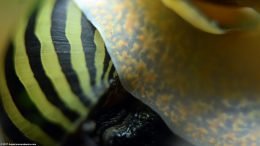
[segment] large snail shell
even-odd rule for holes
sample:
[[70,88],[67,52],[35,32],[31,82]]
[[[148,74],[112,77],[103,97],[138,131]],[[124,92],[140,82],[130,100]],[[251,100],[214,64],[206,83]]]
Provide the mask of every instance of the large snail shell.
[[118,0],[110,1],[102,0],[98,1],[86,0],[76,0],[85,13],[99,30],[104,39],[123,85],[128,91],[158,112],[172,130],[187,140],[198,146],[207,146],[212,145],[216,146],[231,145],[241,146],[244,145],[260,145],[260,78],[259,73],[260,59],[260,25],[255,26],[254,29],[229,32],[221,35],[216,35],[204,32],[192,26],[167,7],[159,0],[155,0],[151,1],[147,0]]

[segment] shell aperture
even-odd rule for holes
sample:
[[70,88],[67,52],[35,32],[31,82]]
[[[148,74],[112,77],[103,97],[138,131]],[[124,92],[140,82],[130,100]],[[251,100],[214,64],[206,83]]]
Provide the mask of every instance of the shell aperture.
[[184,1],[176,0],[162,0],[163,3],[179,15],[185,20],[195,27],[207,32],[215,34],[222,34],[232,30],[241,30],[245,29],[254,28],[258,25],[260,21],[260,14],[253,9],[252,8],[238,5],[234,2],[234,4],[222,5],[224,4],[217,4],[210,1],[196,0],[182,0]]

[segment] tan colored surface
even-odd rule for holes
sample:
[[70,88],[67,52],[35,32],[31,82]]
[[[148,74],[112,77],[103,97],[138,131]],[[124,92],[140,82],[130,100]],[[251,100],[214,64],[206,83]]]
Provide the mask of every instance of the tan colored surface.
[[160,0],[148,1],[150,0],[117,0],[111,1],[101,0],[97,2],[89,0],[77,0],[82,2],[79,6],[85,10],[85,13],[101,32],[124,87],[136,97],[157,111],[172,130],[174,132],[198,146],[221,146],[225,145],[232,146],[251,146],[260,145],[260,127],[259,123],[260,111],[260,68],[260,25],[250,30],[236,31],[221,35],[213,35],[197,29],[182,19],[172,11],[164,6]]

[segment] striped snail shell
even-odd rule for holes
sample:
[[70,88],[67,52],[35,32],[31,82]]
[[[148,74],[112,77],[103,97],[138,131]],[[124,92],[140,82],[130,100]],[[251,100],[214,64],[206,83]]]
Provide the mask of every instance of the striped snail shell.
[[113,65],[107,52],[103,41],[99,33],[72,0],[47,0],[40,3],[31,14],[19,22],[17,30],[10,44],[5,59],[4,72],[4,78],[0,78],[1,98],[1,119],[5,136],[10,140],[16,142],[28,142],[32,141],[42,145],[56,145],[66,139],[66,136],[74,132],[88,115],[91,109],[110,86],[110,82],[114,77],[114,70]]

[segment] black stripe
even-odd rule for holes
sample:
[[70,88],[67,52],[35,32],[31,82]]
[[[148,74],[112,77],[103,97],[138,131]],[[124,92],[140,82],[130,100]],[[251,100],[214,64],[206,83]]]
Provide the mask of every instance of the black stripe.
[[108,73],[108,69],[110,60],[111,60],[109,55],[107,51],[107,49],[105,46],[105,57],[103,62],[104,66],[103,71],[101,78],[103,81],[106,73],[107,71]]
[[54,124],[45,119],[43,116],[34,104],[29,97],[29,96],[24,87],[17,76],[14,69],[14,49],[12,45],[11,47],[8,51],[7,57],[6,58],[5,71],[8,89],[9,89],[13,101],[14,101],[15,105],[24,118],[31,122],[37,125],[44,131],[54,139],[58,141],[62,139],[65,133],[65,131],[60,125]]
[[115,77],[113,76],[115,72],[115,69],[114,64],[111,68],[111,71],[110,69],[108,80],[112,79],[113,78]]
[[85,55],[85,59],[87,63],[87,67],[90,77],[90,82],[93,88],[96,84],[96,75],[95,58],[96,46],[94,42],[95,29],[94,27],[85,16],[82,12],[81,21],[81,30],[82,28],[81,37],[82,45],[84,49]]
[[58,0],[55,4],[54,9],[52,13],[52,17],[51,34],[55,49],[58,56],[59,62],[63,72],[69,84],[71,89],[75,95],[77,95],[84,104],[88,107],[91,105],[91,101],[89,99],[84,93],[80,85],[79,80],[72,66],[70,53],[71,47],[66,37],[65,30],[66,26],[67,14],[68,0]]
[[71,121],[75,121],[79,118],[79,114],[69,109],[63,102],[55,90],[54,86],[51,81],[46,74],[44,70],[44,68],[41,61],[41,45],[39,41],[34,32],[35,28],[36,16],[36,14],[32,14],[34,15],[30,18],[25,34],[25,40],[26,50],[31,68],[34,74],[34,76],[38,83],[41,89],[44,93],[46,96],[47,100],[48,100],[54,105],[61,110],[63,114],[67,116]]

